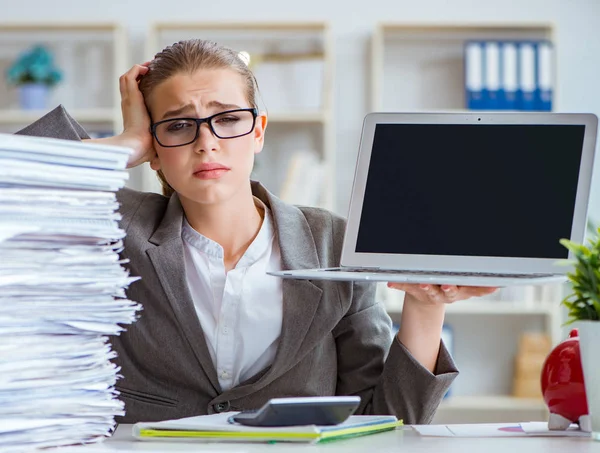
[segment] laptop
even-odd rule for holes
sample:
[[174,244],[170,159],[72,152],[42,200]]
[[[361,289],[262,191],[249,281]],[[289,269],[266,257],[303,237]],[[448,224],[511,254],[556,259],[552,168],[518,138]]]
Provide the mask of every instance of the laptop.
[[525,113],[481,113],[370,113],[364,120],[340,264],[337,268],[284,270],[269,274],[284,278],[444,284],[467,286],[496,286],[533,285],[564,282],[571,267],[557,262],[573,257],[559,241],[563,237],[582,244],[585,237],[598,120],[594,114]]

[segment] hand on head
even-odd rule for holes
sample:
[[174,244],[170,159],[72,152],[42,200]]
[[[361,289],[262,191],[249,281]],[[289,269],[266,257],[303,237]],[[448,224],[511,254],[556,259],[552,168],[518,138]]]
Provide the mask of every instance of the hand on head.
[[141,78],[148,73],[150,62],[146,62],[141,65],[137,64],[119,78],[119,83],[124,130],[121,136],[123,144],[134,149],[133,153],[130,157],[128,163],[128,167],[134,167],[148,161],[155,157],[156,153],[153,147],[153,141],[150,129],[150,118],[141,92],[138,85]]

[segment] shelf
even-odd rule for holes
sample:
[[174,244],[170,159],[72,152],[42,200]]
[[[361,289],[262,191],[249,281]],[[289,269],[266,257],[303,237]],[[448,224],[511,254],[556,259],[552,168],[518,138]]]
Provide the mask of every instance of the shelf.
[[[513,114],[517,113],[524,116],[528,115],[532,116],[543,112],[538,111],[512,110],[504,109],[506,110],[497,110],[487,109],[479,110],[463,108],[437,108],[434,107],[430,108],[414,108],[410,109],[410,113],[418,114],[453,113],[472,115],[496,115]],[[389,108],[384,108],[378,109],[378,112],[385,113],[397,113],[398,109],[394,109],[387,107]]]
[[476,395],[474,396],[451,396],[443,400],[440,406],[439,410],[471,410],[484,411],[488,410],[493,411],[501,410],[512,411],[547,411],[546,403],[541,399],[516,398],[516,397],[500,395]]
[[[371,111],[454,111],[465,106],[464,67],[464,47],[466,42],[474,40],[480,41],[495,40],[554,40],[554,26],[550,23],[507,22],[423,23],[391,23],[386,22],[378,24],[373,36],[371,54]],[[556,74],[552,73],[555,88],[556,86]],[[557,99],[556,88],[553,99]]]
[[196,22],[192,21],[187,22],[184,21],[180,22],[158,22],[152,25],[156,31],[179,29],[194,29],[198,28],[216,30],[249,30],[256,31],[273,30],[277,31],[314,30],[319,31],[328,28],[328,22],[316,22],[312,21],[308,22],[288,21],[266,22],[243,21],[235,22],[216,22],[212,21],[204,22],[200,21]]
[[[554,314],[557,307],[551,304],[522,302],[516,301],[499,301],[477,300],[468,300],[464,301],[460,301],[447,305],[446,310],[446,314],[461,314],[484,315],[545,315],[550,316]],[[402,308],[387,308],[388,314],[401,313]]]
[[[108,108],[101,108],[97,109],[68,109],[69,113],[79,122],[84,123],[105,123],[113,122],[115,118],[115,110]],[[49,112],[45,110],[35,110],[27,111],[14,109],[16,110],[0,110],[0,124],[28,124],[35,121]]]
[[127,31],[117,22],[103,21],[15,21],[8,23],[0,23],[0,33],[7,63],[13,60],[20,52],[36,43],[43,43],[52,54],[56,65],[63,75],[63,80],[52,88],[47,108],[33,111],[19,110],[17,90],[10,89],[4,77],[0,77],[0,98],[0,125],[3,131],[11,131],[36,121],[60,103],[66,106],[69,113],[89,131],[101,132],[116,131],[121,129],[119,78],[129,67]]
[[463,23],[426,23],[420,24],[393,22],[381,22],[380,25],[381,30],[387,33],[396,32],[421,33],[428,34],[433,32],[462,34],[467,33],[483,33],[487,34],[496,32],[507,33],[517,33],[521,32],[532,33],[550,33],[554,26],[552,23],[542,23],[534,22],[528,23],[524,22],[520,23],[502,22],[476,23],[467,22]]
[[[326,122],[326,114],[323,112],[276,112],[268,114],[268,119],[270,123],[322,123]],[[68,109],[69,113],[79,122],[110,122],[114,120],[116,114],[111,108],[106,109]],[[13,110],[0,110],[0,124],[12,124],[29,123],[34,121],[44,115],[48,111],[26,111],[15,109]]]
[[318,112],[275,112],[267,114],[269,122],[274,123],[322,123],[326,122],[327,116],[324,112],[316,111]]
[[58,21],[54,22],[38,21],[28,21],[26,22],[20,22],[0,23],[0,29],[3,31],[48,31],[53,32],[76,31],[81,31],[85,32],[94,31],[113,31],[121,27],[117,23],[109,22],[104,22]]

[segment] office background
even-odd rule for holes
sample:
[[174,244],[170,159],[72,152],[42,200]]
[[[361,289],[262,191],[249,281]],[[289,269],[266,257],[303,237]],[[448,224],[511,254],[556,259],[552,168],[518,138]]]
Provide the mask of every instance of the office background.
[[[179,0],[175,3],[155,0],[119,2],[114,0],[99,2],[85,1],[72,3],[68,0],[15,2],[2,0],[2,22],[51,21],[118,21],[124,26],[129,38],[131,63],[141,61],[145,55],[144,47],[149,25],[154,22],[195,21],[325,21],[330,24],[333,37],[335,59],[333,107],[336,163],[335,180],[337,188],[335,210],[344,215],[347,211],[361,124],[364,114],[370,110],[369,65],[370,39],[378,22],[454,24],[483,23],[553,23],[557,65],[556,103],[562,112],[592,112],[600,115],[600,34],[597,29],[600,18],[600,3],[596,0],[453,0],[425,0],[420,2],[379,0],[367,2],[352,0],[342,3],[332,1],[306,0],[301,3],[271,0],[256,2],[244,0],[231,0],[225,3]],[[591,203],[592,217],[600,218],[600,180],[596,177]],[[600,162],[596,161],[596,169],[600,168]]]
[[[509,30],[514,26],[543,30],[533,36],[546,37],[544,27],[550,27],[556,65],[554,95],[555,112],[590,112],[600,116],[600,44],[600,0],[425,0],[418,2],[405,0],[337,1],[307,0],[300,2],[231,0],[227,2],[202,2],[187,0],[172,2],[155,0],[135,1],[72,2],[67,0],[15,2],[0,0],[2,13],[0,24],[118,22],[128,38],[123,55],[127,67],[147,59],[147,44],[152,24],[159,22],[247,22],[320,22],[330,25],[332,55],[328,56],[333,66],[328,127],[332,135],[333,163],[325,178],[336,193],[331,209],[343,215],[347,212],[363,117],[373,106],[372,40],[381,22],[427,27],[432,24],[438,30],[446,26],[497,26]],[[507,398],[515,389],[517,355],[524,349],[537,356],[526,363],[538,362],[546,346],[521,335],[528,332],[546,332],[555,344],[565,333],[560,331],[560,316],[556,291],[503,294],[503,303],[492,306],[469,303],[456,304],[449,309],[445,334],[454,351],[462,372],[437,421],[527,421],[544,417],[543,404],[525,399],[517,400]],[[600,220],[600,158],[595,163],[595,178],[591,196],[590,216]],[[399,319],[398,300],[388,300],[391,314],[395,320]],[[273,124],[274,137],[286,133],[286,126]],[[394,60],[383,65],[386,70],[394,68]],[[532,383],[539,376],[534,368]],[[401,74],[395,80],[401,86]],[[321,127],[311,123],[307,128]],[[395,88],[387,82],[386,89]],[[297,149],[306,147],[303,141]],[[168,37],[177,35],[170,31]]]

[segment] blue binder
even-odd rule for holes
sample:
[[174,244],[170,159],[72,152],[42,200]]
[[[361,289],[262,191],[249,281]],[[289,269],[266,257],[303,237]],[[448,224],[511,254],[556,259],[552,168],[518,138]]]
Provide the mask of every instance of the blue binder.
[[465,82],[466,108],[473,110],[480,110],[484,107],[483,91],[483,47],[481,42],[470,41],[465,43]]
[[537,43],[536,62],[537,73],[536,102],[536,110],[545,111],[552,111],[553,89],[553,45],[548,41],[542,41]]
[[520,110],[531,111],[536,110],[536,84],[536,47],[534,42],[520,42],[518,46],[519,87],[518,92],[518,106]]
[[484,64],[483,103],[483,109],[488,110],[496,110],[500,109],[500,47],[498,42],[492,41],[488,41],[484,43],[484,56],[483,58]]
[[517,96],[518,88],[518,58],[517,43],[513,42],[502,42],[500,49],[501,82],[500,85],[500,108],[503,110],[518,110]]

